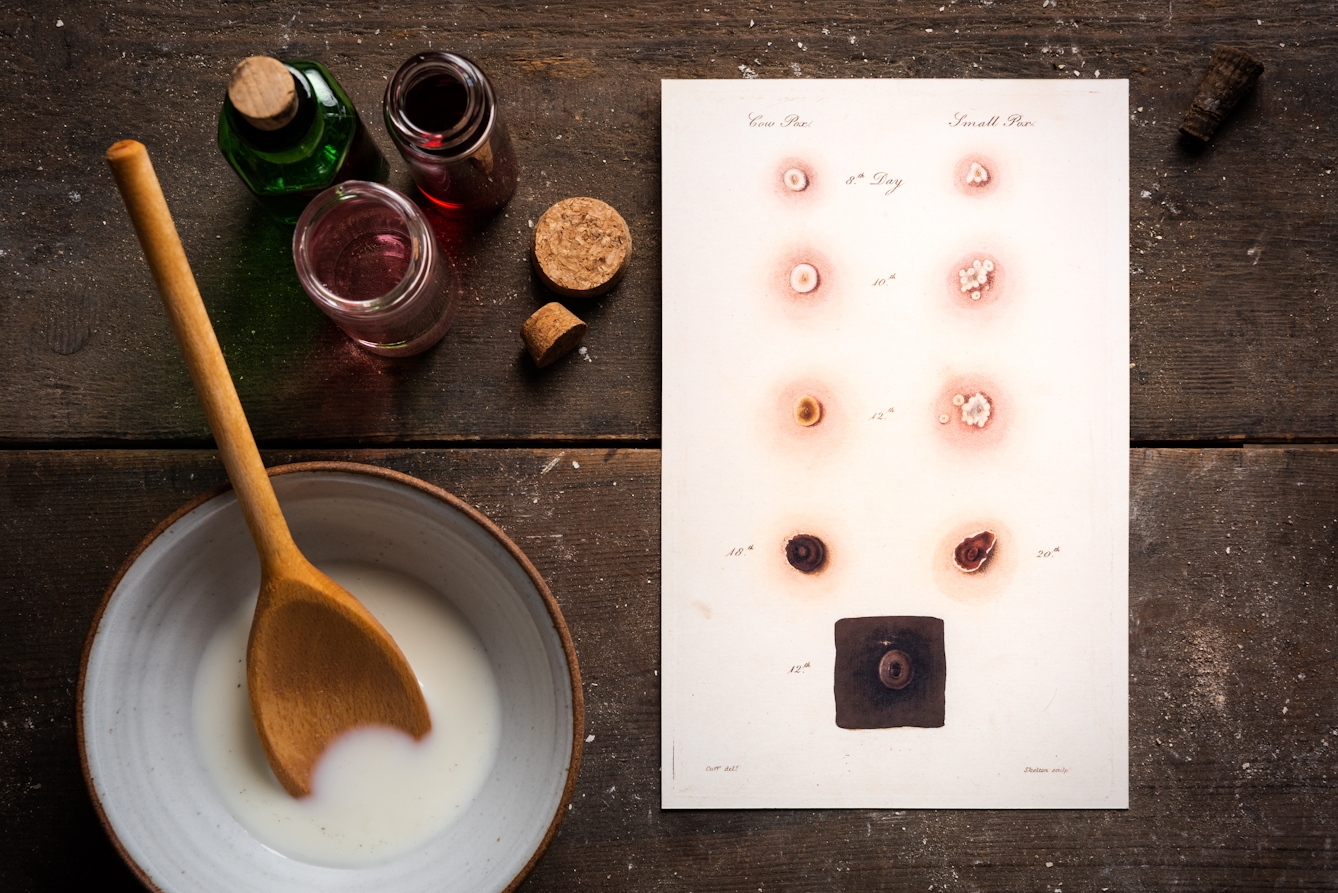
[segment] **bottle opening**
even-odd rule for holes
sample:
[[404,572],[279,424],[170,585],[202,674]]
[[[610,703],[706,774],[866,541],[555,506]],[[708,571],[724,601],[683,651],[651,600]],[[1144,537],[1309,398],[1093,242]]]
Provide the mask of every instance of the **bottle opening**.
[[302,285],[319,305],[337,307],[341,312],[358,314],[381,313],[399,305],[431,273],[433,248],[427,224],[411,202],[387,187],[364,181],[350,181],[334,186],[315,198],[303,213],[294,234],[294,258]]
[[463,83],[449,73],[437,71],[429,74],[412,84],[406,92],[403,106],[405,115],[412,124],[420,130],[431,133],[445,133],[456,129],[466,117],[469,101],[468,91]]
[[434,155],[468,157],[487,137],[495,117],[494,100],[490,84],[480,70],[468,59],[439,51],[418,54],[405,62],[388,83],[383,105],[388,129],[403,153],[405,145]]
[[313,235],[312,262],[316,276],[330,291],[344,300],[363,302],[372,301],[392,292],[407,274],[414,251],[413,242],[404,219],[393,210],[372,201],[354,200],[340,203],[323,219]]

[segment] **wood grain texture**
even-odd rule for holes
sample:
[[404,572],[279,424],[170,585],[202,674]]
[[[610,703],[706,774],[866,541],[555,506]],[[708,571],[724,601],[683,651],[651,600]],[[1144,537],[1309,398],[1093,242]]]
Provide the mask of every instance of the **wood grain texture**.
[[[647,450],[459,450],[267,453],[267,463],[343,458],[395,468],[453,491],[492,518],[528,553],[557,596],[575,640],[585,683],[589,735],[573,808],[554,844],[522,890],[749,892],[753,891],[996,890],[1190,891],[1332,889],[1338,872],[1334,849],[1338,770],[1338,608],[1333,590],[1338,539],[1338,449],[1138,450],[1131,457],[1131,808],[1127,811],[660,811],[659,806],[659,453]],[[0,451],[0,803],[0,889],[63,889],[95,876],[100,890],[137,889],[97,826],[78,769],[73,722],[75,675],[84,635],[104,585],[141,537],[180,504],[223,480],[222,466],[212,452],[166,451]]]
[[[324,4],[302,0],[240,4],[92,0],[69,9],[19,2],[0,8],[0,59],[9,86],[0,105],[0,443],[0,555],[0,890],[139,889],[98,826],[78,769],[72,710],[80,647],[102,590],[140,538],[181,503],[225,479],[215,454],[190,450],[103,450],[110,446],[205,446],[209,433],[132,235],[114,226],[120,203],[100,155],[113,140],[135,136],[148,144],[252,426],[263,444],[342,449],[265,452],[268,463],[339,457],[393,467],[447,488],[487,513],[528,552],[561,602],[581,657],[590,734],[572,814],[524,890],[690,891],[817,890],[1332,890],[1338,699],[1334,555],[1338,540],[1338,450],[1138,450],[1133,455],[1131,539],[1131,810],[1127,812],[659,811],[659,454],[650,450],[347,450],[346,446],[593,441],[652,446],[660,434],[659,79],[666,77],[1113,77],[1130,79],[1132,437],[1157,442],[1337,438],[1333,183],[1338,167],[1329,133],[1338,105],[1331,3],[1255,2],[866,3],[840,0],[707,7],[658,2]],[[512,204],[478,231],[438,230],[458,256],[467,294],[455,327],[440,347],[409,361],[385,361],[355,350],[300,292],[289,253],[291,230],[266,218],[215,149],[216,118],[232,65],[254,52],[322,60],[342,82],[406,191],[411,183],[379,120],[384,77],[419,48],[453,49],[478,60],[496,84],[522,168]],[[621,210],[638,248],[625,280],[607,296],[583,303],[589,363],[574,355],[536,371],[515,333],[551,296],[528,269],[529,221],[571,195],[599,197]],[[1202,153],[1183,150],[1175,133],[1217,43],[1243,46],[1265,63],[1264,76]],[[1084,210],[1054,208],[1055,227]]]
[[[659,78],[976,77],[1129,78],[1131,91],[1132,435],[1137,440],[1337,438],[1333,265],[1337,238],[1332,187],[1338,166],[1327,132],[1338,110],[1338,67],[1328,2],[1124,2],[872,4],[835,0],[702,8],[673,3],[437,4],[420,0],[351,5],[297,2],[162,4],[87,2],[60,14],[41,4],[9,4],[0,13],[0,47],[10,88],[0,100],[0,331],[0,443],[109,445],[129,441],[206,445],[208,434],[132,241],[112,225],[119,212],[109,177],[95,160],[114,139],[136,136],[155,154],[192,263],[257,435],[264,444],[423,443],[502,439],[652,441],[659,436]],[[409,177],[378,119],[385,78],[411,53],[424,47],[456,49],[476,59],[494,80],[520,158],[522,183],[510,206],[478,231],[449,234],[468,286],[459,320],[442,345],[420,358],[392,363],[358,352],[302,295],[292,268],[288,229],[265,218],[214,147],[216,117],[231,66],[253,52],[312,57],[326,63],[349,92],[392,166],[392,184],[408,189]],[[550,297],[525,264],[530,225],[553,202],[575,194],[604,199],[624,213],[639,249],[624,281],[610,294],[583,306],[589,362],[573,355],[544,371],[531,367],[515,332]],[[1242,45],[1266,64],[1262,80],[1203,153],[1180,147],[1176,132],[1217,43]],[[1054,208],[1057,228],[1083,208]]]

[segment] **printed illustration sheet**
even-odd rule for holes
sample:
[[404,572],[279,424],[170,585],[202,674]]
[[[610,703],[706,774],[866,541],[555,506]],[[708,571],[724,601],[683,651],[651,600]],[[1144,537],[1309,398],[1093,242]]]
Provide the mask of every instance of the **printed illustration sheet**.
[[899,80],[669,81],[663,82],[663,414],[662,789],[665,808],[901,807],[914,808],[1127,808],[1128,270],[1127,83],[1076,81]]

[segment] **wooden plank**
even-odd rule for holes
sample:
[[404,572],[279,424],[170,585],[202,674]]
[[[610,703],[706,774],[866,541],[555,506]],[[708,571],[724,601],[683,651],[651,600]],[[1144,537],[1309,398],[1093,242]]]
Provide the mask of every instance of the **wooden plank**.
[[[133,134],[150,146],[256,434],[272,445],[527,440],[652,442],[659,436],[659,79],[665,77],[1096,77],[1131,80],[1132,432],[1137,441],[1338,437],[1330,396],[1338,385],[1332,334],[1336,295],[1327,278],[1336,231],[1332,187],[1338,166],[1323,133],[1338,109],[1338,61],[1319,23],[1332,17],[1328,3],[1065,2],[1060,5],[816,2],[701,9],[662,3],[464,4],[448,9],[422,0],[386,5],[268,2],[241,7],[91,2],[66,12],[9,6],[0,15],[8,88],[1,100],[0,327],[0,444],[163,442],[206,446],[208,433],[100,155],[113,140]],[[496,82],[523,167],[520,189],[506,211],[476,231],[452,237],[469,290],[458,324],[441,347],[415,360],[388,363],[359,353],[304,299],[290,264],[289,231],[258,212],[213,145],[225,74],[238,58],[258,50],[322,59],[345,85],[392,164],[394,185],[408,188],[407,173],[378,122],[384,79],[409,53],[427,47],[458,49],[478,59]],[[627,279],[609,296],[573,306],[590,325],[587,351],[540,373],[524,358],[518,332],[526,316],[551,297],[535,283],[526,261],[529,223],[553,202],[579,193],[606,199],[627,218],[637,247]],[[1268,66],[1258,88],[1205,153],[1191,154],[1178,145],[1175,130],[1217,42],[1250,47]],[[1055,208],[1055,227],[1083,208]]]
[[[1131,457],[1131,808],[1127,811],[663,811],[659,810],[659,453],[646,450],[458,450],[268,453],[267,462],[336,457],[390,466],[444,486],[481,508],[527,551],[553,588],[574,634],[585,682],[589,736],[574,804],[561,833],[524,889],[618,891],[888,890],[1166,890],[1332,889],[1338,870],[1333,849],[1338,761],[1338,664],[1334,657],[1338,610],[1333,588],[1338,527],[1338,450],[1136,450]],[[78,769],[73,723],[75,673],[85,630],[104,586],[141,536],[183,501],[223,480],[217,458],[204,451],[6,451],[0,459],[0,801],[0,889],[54,889],[96,878],[100,889],[135,889],[96,824]]]

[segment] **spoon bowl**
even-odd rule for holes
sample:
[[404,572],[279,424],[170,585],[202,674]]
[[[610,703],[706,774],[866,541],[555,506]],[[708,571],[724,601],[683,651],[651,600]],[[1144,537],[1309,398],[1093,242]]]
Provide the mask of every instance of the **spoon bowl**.
[[277,573],[263,574],[247,650],[247,687],[258,736],[278,780],[293,796],[309,795],[312,774],[324,748],[342,733],[360,725],[377,724],[399,728],[420,740],[432,727],[427,707],[409,664],[383,627],[358,600],[299,555],[300,562],[290,561]]

